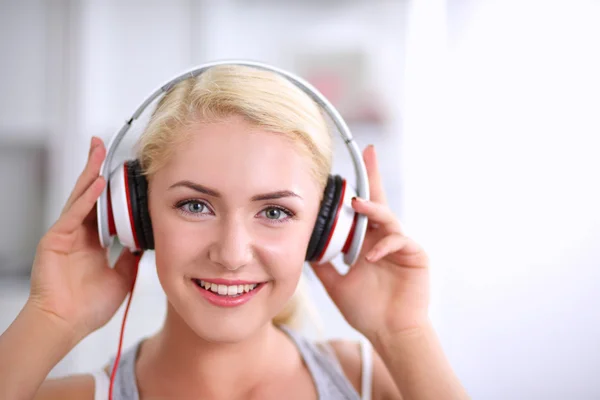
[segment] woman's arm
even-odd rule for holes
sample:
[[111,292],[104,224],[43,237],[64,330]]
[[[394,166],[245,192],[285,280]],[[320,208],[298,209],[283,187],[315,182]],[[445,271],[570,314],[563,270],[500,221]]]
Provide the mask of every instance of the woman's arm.
[[441,399],[447,400],[460,399],[469,399],[469,396],[454,373],[443,351],[440,343],[432,326],[428,325],[410,331],[394,334],[381,335],[373,344],[376,350],[381,356],[397,386],[400,390],[404,399],[434,400]]
[[313,270],[348,323],[371,341],[405,400],[422,399],[467,399],[467,394],[458,381],[446,358],[428,317],[429,297],[429,258],[421,246],[405,234],[403,227],[387,204],[374,149],[371,145],[363,153],[370,186],[370,200],[354,198],[352,206],[357,213],[367,216],[369,222],[362,249],[357,262],[351,266],[345,275],[341,275],[332,263],[313,264]]
[[40,240],[31,274],[31,287],[28,301],[8,330],[0,336],[0,399],[28,399],[32,398],[51,369],[82,339],[108,322],[120,306],[135,281],[139,258],[128,251],[123,251],[114,268],[110,266],[106,250],[100,244],[97,227],[95,205],[106,183],[99,173],[106,151],[100,138],[92,138],[88,162],[79,178],[58,220]]
[[0,337],[0,399],[29,399],[33,397],[50,371],[75,345],[74,334],[58,317],[54,317],[39,310],[34,306],[27,304],[6,331]]
[[[466,392],[452,370],[444,354],[432,328],[428,328],[387,338],[374,344],[373,358],[372,393],[372,400],[409,399],[441,399],[448,400],[469,398]],[[339,340],[333,340],[328,342],[341,365],[346,376],[357,391],[362,394],[361,380],[362,364],[360,346],[358,342]]]

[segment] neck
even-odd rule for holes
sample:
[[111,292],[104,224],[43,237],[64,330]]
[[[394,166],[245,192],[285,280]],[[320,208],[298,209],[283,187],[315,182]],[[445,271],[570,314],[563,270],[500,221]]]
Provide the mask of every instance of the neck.
[[139,358],[136,364],[138,380],[140,384],[140,391],[153,396],[171,395],[183,392],[187,396],[193,393],[198,397],[213,398],[234,398],[250,392],[266,379],[272,379],[275,373],[279,372],[286,367],[281,361],[295,357],[282,357],[282,350],[292,354],[297,353],[294,346],[284,333],[270,323],[260,329],[242,342],[234,343],[216,343],[207,341],[196,335],[169,304],[165,323],[161,331],[143,343]]

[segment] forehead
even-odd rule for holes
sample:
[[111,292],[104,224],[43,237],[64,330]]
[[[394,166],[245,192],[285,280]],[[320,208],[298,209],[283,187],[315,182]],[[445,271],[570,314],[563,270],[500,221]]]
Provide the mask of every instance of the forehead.
[[226,193],[230,191],[246,192],[251,195],[274,190],[294,190],[302,196],[304,192],[317,190],[317,184],[311,172],[312,163],[309,157],[299,149],[299,145],[284,135],[267,131],[252,125],[240,117],[231,117],[218,122],[208,123],[197,122],[188,127],[189,140],[175,151],[170,161],[157,174],[171,184],[180,180],[189,180],[215,188]]

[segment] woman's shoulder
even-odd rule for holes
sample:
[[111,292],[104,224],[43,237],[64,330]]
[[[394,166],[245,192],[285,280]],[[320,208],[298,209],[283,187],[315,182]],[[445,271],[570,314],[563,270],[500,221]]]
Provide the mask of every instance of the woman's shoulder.
[[93,374],[83,374],[54,379],[46,380],[40,387],[34,398],[36,400],[56,400],[71,399],[94,400],[95,380]]

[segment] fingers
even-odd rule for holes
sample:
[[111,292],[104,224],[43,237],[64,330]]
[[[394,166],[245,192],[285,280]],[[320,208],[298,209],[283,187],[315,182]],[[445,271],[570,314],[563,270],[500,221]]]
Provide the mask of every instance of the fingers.
[[79,177],[72,192],[63,209],[62,213],[66,213],[69,209],[88,188],[95,180],[99,176],[99,172],[106,153],[102,140],[94,136],[91,141],[90,149],[87,163],[83,171]]
[[376,203],[387,204],[387,200],[385,194],[377,160],[375,149],[373,145],[369,145],[363,152],[363,157],[367,172],[370,190],[370,199]]
[[402,228],[400,223],[394,214],[387,205],[371,201],[367,201],[357,197],[352,200],[352,206],[358,213],[368,216],[370,228],[379,227],[383,227],[387,233],[397,233],[402,234]]
[[374,263],[391,254],[396,253],[403,266],[410,267],[427,267],[428,263],[428,259],[426,254],[419,244],[410,238],[399,234],[393,234],[385,237],[375,244],[371,250],[364,256],[368,261]]
[[322,283],[327,292],[334,302],[336,301],[336,291],[335,289],[341,281],[343,277],[335,268],[331,262],[327,262],[322,264],[311,263],[311,266],[315,274],[319,279]]
[[401,250],[408,243],[409,239],[408,237],[397,234],[393,234],[385,237],[375,244],[371,250],[367,253],[365,257],[368,261],[372,262],[376,262],[391,253]]
[[84,192],[59,219],[55,225],[54,229],[56,233],[63,234],[69,234],[73,232],[82,225],[89,213],[93,210],[97,200],[104,188],[106,183],[104,177],[100,176],[95,179]]

